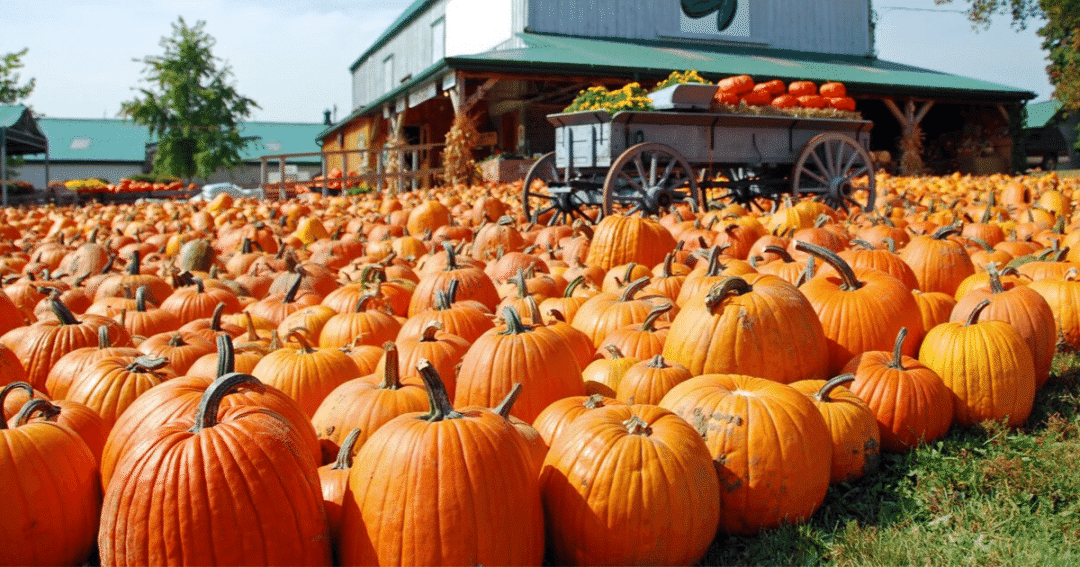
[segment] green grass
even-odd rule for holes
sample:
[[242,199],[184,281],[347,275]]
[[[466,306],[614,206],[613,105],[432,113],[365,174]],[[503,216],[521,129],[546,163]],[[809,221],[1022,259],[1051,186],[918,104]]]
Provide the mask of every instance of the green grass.
[[879,469],[856,482],[832,486],[823,505],[806,525],[787,526],[751,537],[718,536],[702,563],[706,565],[965,565],[988,567],[1003,565],[1080,565],[1080,356],[1060,354],[1055,360],[1053,377],[1039,393],[1031,416],[1023,428],[1014,431],[993,423],[970,429],[955,428],[947,437],[902,455],[884,455]]

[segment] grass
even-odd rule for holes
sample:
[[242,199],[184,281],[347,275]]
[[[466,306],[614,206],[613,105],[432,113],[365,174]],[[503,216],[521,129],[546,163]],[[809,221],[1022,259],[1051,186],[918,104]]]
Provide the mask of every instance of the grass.
[[968,429],[955,428],[947,437],[902,455],[885,454],[878,470],[855,482],[832,486],[821,509],[803,526],[786,526],[751,537],[718,536],[702,563],[706,565],[967,565],[985,567],[1004,565],[1080,565],[1080,354],[1058,354],[1050,381],[1038,394],[1031,417],[1022,429],[1010,430],[995,422]]

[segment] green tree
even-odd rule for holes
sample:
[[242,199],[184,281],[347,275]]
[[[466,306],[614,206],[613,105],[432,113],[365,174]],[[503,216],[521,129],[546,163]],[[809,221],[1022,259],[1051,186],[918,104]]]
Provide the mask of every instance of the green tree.
[[4,54],[0,60],[0,104],[9,105],[19,103],[29,97],[35,86],[35,79],[31,78],[24,85],[19,85],[20,76],[17,71],[24,66],[21,59],[27,52],[29,48],[25,48],[20,51]]
[[140,60],[145,64],[145,81],[149,85],[139,89],[140,97],[122,104],[121,114],[140,124],[148,126],[152,137],[157,140],[157,151],[154,158],[155,173],[176,176],[188,180],[194,177],[206,177],[221,167],[234,167],[241,163],[241,152],[252,139],[241,135],[239,125],[258,106],[255,101],[239,94],[231,82],[232,73],[228,64],[211,54],[216,40],[205,32],[205,21],[200,21],[190,27],[181,16],[172,26],[172,35],[161,39],[164,55],[146,57]]
[[[1006,15],[1010,17],[1015,28],[1024,29],[1030,21],[1042,21],[1043,25],[1037,32],[1042,39],[1042,47],[1047,50],[1049,63],[1047,67],[1048,78],[1055,89],[1054,95],[1068,110],[1080,111],[1080,0],[963,0],[969,4],[967,15],[976,28],[984,28],[989,26],[994,15]],[[934,0],[938,4],[949,4],[955,0]]]

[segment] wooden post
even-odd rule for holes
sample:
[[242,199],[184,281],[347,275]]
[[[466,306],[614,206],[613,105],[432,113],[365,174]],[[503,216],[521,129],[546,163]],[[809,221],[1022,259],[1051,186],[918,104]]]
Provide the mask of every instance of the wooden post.
[[279,201],[285,201],[287,197],[286,195],[285,182],[285,158],[281,157],[279,160]]
[[900,162],[902,174],[912,175],[921,173],[923,168],[921,153],[922,149],[921,130],[919,124],[936,101],[925,101],[918,109],[914,100],[910,98],[906,100],[904,110],[900,109],[892,99],[886,98],[882,101],[898,121],[902,128],[901,148],[902,152]]
[[2,189],[2,204],[5,209],[8,205],[8,197],[7,174],[6,164],[7,156],[6,128],[0,128],[0,189]]
[[261,158],[260,169],[260,188],[262,189],[264,198],[266,198],[267,193],[268,175],[268,157],[264,156]]

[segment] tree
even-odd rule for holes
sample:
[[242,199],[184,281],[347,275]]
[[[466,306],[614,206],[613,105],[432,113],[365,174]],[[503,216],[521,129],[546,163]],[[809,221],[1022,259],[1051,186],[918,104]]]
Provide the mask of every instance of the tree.
[[241,152],[252,139],[241,135],[239,125],[258,105],[254,100],[240,95],[231,83],[231,67],[211,53],[215,40],[204,31],[205,21],[200,21],[190,27],[181,16],[172,26],[172,37],[163,37],[160,44],[164,51],[163,55],[146,57],[141,60],[145,65],[145,81],[150,86],[139,89],[140,97],[122,104],[121,114],[149,127],[151,136],[157,140],[157,149],[154,159],[154,171],[159,174],[175,175],[186,180],[196,176],[205,178],[220,167],[233,167],[241,163]]
[[[993,15],[1001,14],[1010,16],[1014,27],[1024,29],[1031,20],[1045,20],[1045,24],[1037,32],[1043,39],[1042,47],[1047,50],[1050,63],[1046,68],[1050,82],[1055,87],[1054,96],[1066,108],[1073,111],[1080,111],[1080,0],[964,0],[970,3],[966,14],[975,28],[989,27]],[[938,4],[948,4],[954,0],[934,0]]]
[[0,59],[0,104],[7,105],[19,103],[29,97],[35,86],[35,79],[31,78],[28,82],[20,86],[19,84],[20,75],[16,72],[24,66],[21,60],[29,48],[25,48],[20,51],[6,54]]

